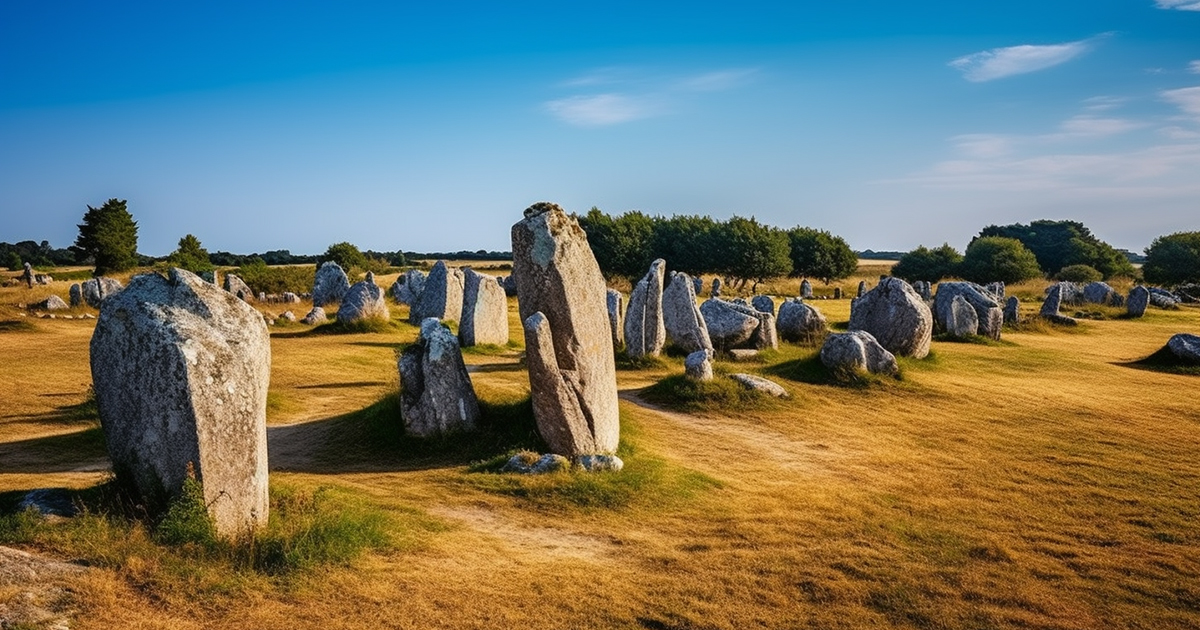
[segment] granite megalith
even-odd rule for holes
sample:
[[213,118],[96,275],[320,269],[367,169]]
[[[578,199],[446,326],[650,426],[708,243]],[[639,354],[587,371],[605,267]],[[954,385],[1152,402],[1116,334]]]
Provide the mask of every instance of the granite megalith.
[[483,344],[504,346],[509,342],[507,299],[504,290],[496,278],[480,273],[468,268],[463,271],[464,286],[462,312],[459,321],[459,339],[462,346],[467,347]]
[[624,326],[626,353],[631,357],[658,356],[662,351],[666,341],[666,331],[663,316],[663,300],[665,261],[657,258],[651,265],[646,275],[638,281],[632,291],[626,311]]
[[624,330],[625,308],[624,298],[622,294],[616,290],[607,288],[606,303],[612,339],[615,348],[619,348],[623,346],[624,342]]
[[427,437],[476,429],[480,414],[479,404],[463,360],[458,340],[438,319],[431,317],[421,321],[419,338],[401,353],[397,364],[401,383],[401,413],[406,433],[421,437]]
[[1150,292],[1146,287],[1138,285],[1132,288],[1126,301],[1126,307],[1128,315],[1132,317],[1143,317],[1150,301]]
[[810,343],[819,339],[826,331],[827,320],[819,310],[799,299],[790,299],[780,304],[776,321],[777,330],[780,338],[785,341],[795,343]]
[[455,320],[461,316],[464,290],[463,272],[459,269],[450,267],[444,262],[439,260],[433,266],[425,280],[420,296],[410,307],[409,323],[419,324],[425,319],[431,317],[441,320]]
[[390,320],[390,312],[386,303],[382,289],[375,284],[372,276],[368,273],[368,278],[351,286],[342,296],[336,316],[338,322],[342,324],[348,324],[360,321],[374,320],[385,321]]
[[414,269],[410,269],[399,276],[392,286],[390,290],[393,299],[398,303],[411,306],[416,302],[423,290],[426,277],[424,273],[419,270]]
[[869,332],[884,348],[896,355],[922,358],[928,355],[932,336],[933,318],[930,309],[912,287],[899,278],[886,277],[874,288],[852,302],[849,329]]
[[689,354],[702,350],[712,350],[712,345],[704,318],[697,306],[693,283],[687,274],[677,272],[672,274],[672,279],[663,293],[661,309],[666,334],[673,344]]
[[[1003,309],[987,288],[971,282],[943,282],[938,285],[937,293],[934,299],[933,314],[938,328],[960,338],[966,334],[975,334],[999,341],[1004,320]],[[964,318],[954,316],[953,306],[955,297],[961,297],[975,312],[975,329],[965,333],[961,332]]]
[[237,274],[230,273],[226,273],[223,283],[224,290],[247,302],[253,303],[255,299],[254,293]]
[[831,333],[826,337],[819,355],[821,363],[837,375],[844,377],[851,373],[863,371],[876,374],[896,375],[899,370],[895,356],[887,350],[868,332],[859,330],[842,333]]
[[322,307],[339,302],[349,288],[349,280],[341,266],[336,261],[326,261],[318,268],[315,278],[312,293],[313,305]]

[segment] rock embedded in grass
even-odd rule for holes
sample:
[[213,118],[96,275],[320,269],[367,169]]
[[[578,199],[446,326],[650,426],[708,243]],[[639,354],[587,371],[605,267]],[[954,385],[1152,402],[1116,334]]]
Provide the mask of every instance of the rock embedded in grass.
[[324,323],[327,321],[327,316],[325,311],[321,306],[316,306],[303,318],[300,321],[305,324],[310,325],[314,325]]
[[896,355],[922,358],[928,355],[932,337],[933,319],[930,309],[912,287],[899,278],[886,277],[874,288],[852,303],[849,330],[862,330],[871,334],[884,348]]
[[[938,327],[956,337],[975,334],[997,340],[1000,339],[1004,319],[1003,310],[987,288],[971,282],[944,282],[939,284],[934,301],[933,314]],[[975,312],[973,318],[954,310],[957,297]],[[966,333],[966,322],[973,319],[973,329]]]
[[1180,333],[1172,336],[1169,340],[1166,347],[1179,359],[1186,363],[1200,365],[1200,336],[1184,333]]
[[579,222],[554,204],[544,202],[532,205],[512,228],[513,274],[519,288],[518,305],[524,332],[534,415],[540,434],[554,453],[573,458],[580,455],[616,453],[620,431],[614,353],[606,306],[607,287]]
[[737,382],[748,389],[762,393],[773,397],[782,398],[788,397],[787,391],[781,386],[774,382],[759,376],[745,373],[730,374],[730,378]]
[[482,274],[468,268],[463,271],[464,286],[462,312],[459,318],[459,339],[462,346],[467,347],[483,344],[506,345],[509,339],[507,300],[504,290],[494,277]]
[[667,336],[673,344],[688,353],[704,350],[712,350],[712,345],[704,318],[697,306],[693,283],[687,274],[677,272],[672,274],[672,278],[662,297],[662,305],[663,321]]
[[137,275],[126,289],[105,299],[91,341],[91,370],[99,414],[116,479],[152,510],[162,509],[167,499],[179,495],[191,466],[203,489],[204,501],[220,535],[232,537],[266,526],[268,517],[268,475],[265,418],[271,351],[269,337],[261,315],[245,302],[187,271],[172,268],[166,278],[156,274]]
[[51,295],[47,298],[39,302],[30,305],[30,309],[47,311],[62,310],[69,308],[69,305],[60,297],[56,295]]
[[778,348],[778,334],[776,329],[775,318],[772,314],[759,311],[743,303],[727,301],[717,298],[711,298],[700,305],[700,311],[704,318],[713,349],[726,351],[738,348],[748,348],[758,350]]
[[685,374],[688,378],[698,381],[711,381],[713,378],[713,369],[712,365],[713,353],[712,349],[703,349],[690,353],[684,360]]
[[369,320],[387,321],[390,317],[390,313],[385,301],[382,290],[373,282],[373,278],[368,274],[369,278],[350,287],[343,296],[336,316],[339,323],[346,324]]
[[663,302],[665,261],[657,258],[651,265],[646,275],[639,280],[631,293],[624,324],[626,353],[631,357],[659,356],[665,344],[666,334],[663,312]]
[[894,355],[883,347],[871,334],[865,331],[851,331],[844,333],[833,333],[827,336],[820,352],[820,359],[823,365],[836,374],[864,371],[875,374],[895,375],[900,371]]
[[457,337],[432,316],[422,321],[418,339],[401,353],[397,364],[401,383],[401,413],[405,429],[408,434],[420,437],[427,437],[476,429],[480,414],[479,404],[463,359]]
[[461,270],[449,267],[445,261],[439,260],[434,265],[426,278],[420,296],[410,308],[409,323],[420,324],[424,319],[432,317],[441,320],[453,320],[461,316],[464,290],[463,274]]
[[819,338],[825,333],[827,324],[826,318],[819,310],[799,299],[792,299],[780,303],[776,324],[779,337],[785,341],[795,343],[807,343]]
[[1150,292],[1146,287],[1138,285],[1132,288],[1126,301],[1127,314],[1132,317],[1143,317],[1150,301]]
[[1084,302],[1094,304],[1120,306],[1117,302],[1121,299],[1119,295],[1111,286],[1103,282],[1096,281],[1089,283],[1083,287],[1082,292]]

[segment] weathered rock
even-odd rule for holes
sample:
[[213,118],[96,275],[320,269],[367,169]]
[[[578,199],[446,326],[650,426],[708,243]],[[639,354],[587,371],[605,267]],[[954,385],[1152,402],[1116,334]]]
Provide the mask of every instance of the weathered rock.
[[937,294],[935,298],[933,311],[937,326],[955,336],[964,336],[952,333],[952,323],[961,330],[964,324],[961,316],[952,320],[952,304],[955,297],[962,297],[975,311],[976,329],[966,334],[975,334],[999,340],[1004,320],[1002,307],[993,298],[991,294],[985,287],[969,282],[943,282],[938,285]]
[[386,303],[383,292],[373,281],[373,277],[368,274],[369,278],[350,287],[343,295],[336,315],[338,322],[345,324],[368,320],[390,320],[390,312]]
[[426,278],[424,273],[415,269],[411,269],[400,275],[391,288],[391,294],[393,299],[398,303],[411,306],[416,303],[423,290]]
[[722,283],[720,278],[713,278],[711,285],[710,297],[715,298],[721,296],[721,291]]
[[701,350],[711,350],[712,346],[704,319],[696,303],[693,283],[685,273],[673,273],[671,281],[664,292],[662,298],[663,321],[667,336],[672,343],[689,354]]
[[606,285],[579,223],[555,204],[537,203],[525,211],[525,218],[512,227],[513,273],[519,288],[518,304],[524,328],[534,414],[541,435],[553,452],[570,457],[615,453],[619,438],[618,400],[613,348],[606,309]]
[[663,317],[663,292],[665,264],[664,259],[656,259],[645,276],[637,282],[631,294],[625,318],[625,343],[626,353],[631,357],[658,356],[665,345],[666,337],[665,323]]
[[826,337],[820,353],[820,361],[835,374],[845,374],[864,370],[871,373],[895,375],[899,370],[895,356],[884,348],[871,334],[865,331],[852,331],[844,333],[831,333]]
[[712,365],[713,351],[709,349],[703,349],[690,353],[685,359],[685,375],[689,378],[700,381],[709,381],[713,379],[713,369]]
[[87,280],[80,285],[83,299],[87,304],[93,308],[100,308],[102,301],[106,298],[119,292],[123,289],[123,285],[118,281],[114,279],[105,277],[100,277]]
[[509,340],[507,300],[504,290],[494,277],[482,274],[468,268],[463,271],[464,287],[462,312],[459,321],[459,339],[462,346],[467,347],[484,344],[504,346]]
[[517,453],[502,467],[501,472],[513,472],[523,474],[545,474],[569,470],[571,466],[571,461],[561,455],[549,454],[542,455],[535,460],[529,456],[537,454]]
[[818,339],[825,334],[827,322],[822,313],[817,309],[799,299],[787,300],[780,304],[776,323],[779,336],[785,341],[796,343],[810,343]]
[[34,281],[34,274],[31,263],[25,262],[23,265],[23,272],[21,278],[27,285],[27,288],[32,288]]
[[704,285],[703,279],[698,276],[692,278],[693,286],[693,291],[695,296],[700,296],[702,293]]
[[247,302],[251,303],[255,301],[255,296],[251,290],[240,277],[232,273],[226,273],[224,281],[224,290]]
[[1150,292],[1146,287],[1138,285],[1131,289],[1126,303],[1127,314],[1132,317],[1143,317],[1148,306],[1150,298]]
[[1070,305],[1079,305],[1084,303],[1083,292],[1081,286],[1071,282],[1062,281],[1054,284],[1047,288],[1044,292],[1048,295],[1053,288],[1058,287],[1059,295],[1059,305],[1067,304]]
[[259,302],[264,302],[264,303],[268,301],[268,297],[266,293],[264,292],[259,292],[257,298]]
[[512,297],[518,295],[518,289],[515,276],[511,275],[506,277],[502,283],[506,296]]
[[1183,333],[1172,335],[1167,344],[1167,348],[1173,354],[1182,361],[1193,364],[1200,364],[1200,336]]
[[282,295],[282,302],[287,303],[298,303],[301,301],[299,296],[293,292],[284,292]]
[[265,418],[271,351],[266,325],[257,311],[236,297],[186,271],[172,268],[167,278],[154,274],[137,275],[126,289],[105,299],[91,341],[91,370],[98,409],[114,471],[120,484],[137,492],[148,506],[159,507],[179,493],[190,469],[203,487],[204,500],[221,536],[237,536],[268,524],[268,474]]
[[752,390],[775,397],[784,398],[788,397],[788,393],[783,387],[776,383],[767,379],[755,375],[743,373],[730,374],[730,378],[737,382],[748,389]]
[[34,310],[42,310],[46,311],[63,310],[69,308],[68,304],[57,295],[50,295],[48,298],[37,303],[30,305],[30,308]]
[[1016,323],[1020,321],[1020,304],[1018,298],[1015,296],[1009,296],[1007,299],[1003,314],[1004,323]]
[[926,281],[915,281],[911,285],[921,298],[923,301],[928,302],[932,299],[932,288],[930,283]]
[[411,305],[409,319],[410,323],[417,324],[430,317],[440,320],[453,320],[461,316],[464,290],[463,272],[459,269],[450,267],[443,261],[437,261],[426,278],[421,294],[415,303]]
[[803,279],[800,286],[800,298],[811,299],[813,296],[813,290],[811,282],[807,279]]
[[1105,305],[1115,305],[1115,300],[1116,293],[1111,286],[1103,282],[1092,282],[1084,286],[1082,292],[1084,301],[1087,303]]
[[1039,313],[1041,317],[1057,324],[1071,326],[1077,325],[1078,322],[1073,318],[1062,315],[1059,311],[1064,291],[1067,291],[1074,286],[1067,282],[1060,282],[1051,286],[1048,291]]
[[771,297],[764,295],[757,295],[752,298],[750,303],[752,307],[761,312],[775,314],[775,305],[774,301]]
[[430,317],[422,321],[417,341],[407,347],[400,355],[398,367],[402,387],[401,398],[401,412],[406,432],[414,436],[426,437],[475,429],[480,415],[479,404],[463,360],[458,340],[438,319]]
[[624,329],[625,309],[624,298],[620,292],[607,288],[606,303],[612,339],[615,349],[624,345]]
[[995,281],[984,286],[986,293],[994,300],[998,302],[1005,298],[1006,290],[1006,284],[1002,281]]
[[736,308],[733,303],[717,298],[711,298],[702,303],[699,309],[705,322],[712,346],[722,351],[745,345],[753,336],[761,321],[755,314]]
[[866,285],[866,281],[859,281],[857,289],[857,298],[863,297],[867,291]]
[[577,456],[574,460],[575,464],[583,470],[587,472],[620,472],[623,468],[623,461],[617,456],[613,454],[591,454]]
[[911,286],[899,278],[889,277],[882,279],[877,286],[852,303],[849,329],[869,331],[884,348],[897,355],[923,358],[928,354],[932,337],[933,317],[929,308]]
[[297,318],[295,314],[291,310],[287,310],[282,313],[279,318],[280,319],[290,322],[296,322]]
[[312,296],[314,306],[324,306],[340,302],[345,294],[349,289],[349,281],[343,269],[335,261],[326,261],[318,269],[315,277]]
[[71,307],[77,307],[84,304],[81,285],[77,283],[72,283],[69,288],[69,303]]
[[979,320],[975,310],[961,294],[955,294],[948,304],[938,305],[937,315],[941,321],[941,326],[946,333],[954,337],[964,337],[977,334],[979,327]]
[[1162,309],[1177,309],[1180,301],[1179,298],[1167,290],[1156,287],[1149,287],[1148,289],[1150,294],[1149,299],[1150,303]]
[[315,325],[324,323],[328,321],[326,313],[322,307],[317,306],[310,310],[310,311],[305,317],[301,319],[301,323],[309,325]]

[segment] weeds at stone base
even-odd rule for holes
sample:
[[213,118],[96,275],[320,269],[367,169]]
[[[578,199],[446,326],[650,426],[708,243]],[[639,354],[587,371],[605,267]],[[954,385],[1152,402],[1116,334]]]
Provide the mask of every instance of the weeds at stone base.
[[679,374],[668,376],[641,391],[639,395],[649,402],[673,409],[688,412],[702,412],[733,411],[768,408],[779,405],[776,399],[746,387],[729,378],[724,369],[716,368],[712,381],[698,381]]
[[903,365],[898,376],[875,374],[857,370],[830,370],[821,362],[819,352],[814,352],[807,356],[773,365],[765,368],[763,373],[793,381],[817,385],[825,385],[858,389],[866,389],[882,387],[903,379]]
[[378,319],[363,319],[348,323],[335,320],[317,326],[310,330],[308,334],[350,334],[373,333],[384,333],[393,331],[395,326],[390,320]]

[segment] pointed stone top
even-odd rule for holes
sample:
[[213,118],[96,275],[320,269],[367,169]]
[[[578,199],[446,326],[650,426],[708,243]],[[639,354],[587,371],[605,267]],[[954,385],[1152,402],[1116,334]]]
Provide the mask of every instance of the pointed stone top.
[[524,211],[524,217],[528,218],[556,210],[563,211],[561,207],[551,202],[537,202]]

